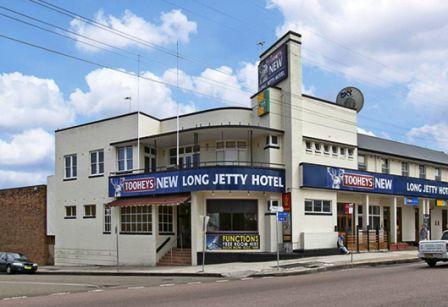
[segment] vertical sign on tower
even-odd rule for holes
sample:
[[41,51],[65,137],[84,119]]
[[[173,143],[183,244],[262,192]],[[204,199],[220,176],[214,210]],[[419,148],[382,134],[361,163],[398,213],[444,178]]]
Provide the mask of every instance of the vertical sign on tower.
[[269,89],[265,89],[257,95],[258,107],[258,113],[257,111],[258,116],[262,116],[270,112],[270,93]]
[[274,86],[281,81],[287,78],[288,74],[287,63],[287,46],[288,45],[284,44],[274,51],[259,64],[258,69],[258,86],[259,92],[270,86]]

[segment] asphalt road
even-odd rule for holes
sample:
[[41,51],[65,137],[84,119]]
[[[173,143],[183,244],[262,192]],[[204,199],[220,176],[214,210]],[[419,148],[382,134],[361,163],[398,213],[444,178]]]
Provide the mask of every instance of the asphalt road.
[[[448,265],[439,265],[433,269],[429,268],[423,263],[376,267],[370,267],[297,276],[266,278],[249,278],[232,280],[203,278],[199,279],[186,278],[134,277],[59,276],[7,276],[1,275],[0,292],[3,297],[5,287],[11,287],[8,282],[20,281],[58,283],[72,284],[83,283],[83,287],[57,285],[54,289],[60,291],[64,287],[75,290],[56,292],[50,295],[0,300],[0,306],[81,306],[85,305],[94,306],[255,306],[390,306],[439,306],[448,304]],[[30,288],[38,288],[38,284],[18,285],[24,292],[16,296],[25,296],[37,295]]]

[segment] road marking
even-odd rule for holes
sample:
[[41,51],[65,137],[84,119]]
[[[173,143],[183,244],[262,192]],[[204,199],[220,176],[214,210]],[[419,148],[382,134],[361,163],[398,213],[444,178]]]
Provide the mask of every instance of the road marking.
[[60,292],[56,293],[52,293],[51,295],[56,296],[70,294],[70,292]]
[[138,289],[142,289],[145,287],[143,286],[137,286],[133,287],[128,287],[127,289],[133,290]]
[[246,277],[248,278],[241,278],[242,281],[248,280],[252,280],[254,278],[250,277]]
[[227,282],[230,280],[217,280],[216,283],[220,283]]
[[202,282],[198,281],[196,282],[189,282],[186,284],[191,285],[195,285],[202,284]]
[[102,292],[105,290],[100,289],[97,289],[93,290],[89,290],[88,292],[92,293],[95,292]]
[[167,283],[169,284],[161,284],[160,287],[164,287],[175,286],[175,284],[171,283]]
[[275,277],[272,276],[266,276],[262,277],[262,279],[271,279]]
[[16,296],[18,297],[12,297],[4,298],[1,300],[14,300],[27,298],[27,296]]
[[90,287],[94,287],[98,288],[100,286],[91,284],[67,283],[61,283],[41,282],[35,282],[17,281],[0,281],[0,284],[21,284],[40,285],[54,285],[71,286]]

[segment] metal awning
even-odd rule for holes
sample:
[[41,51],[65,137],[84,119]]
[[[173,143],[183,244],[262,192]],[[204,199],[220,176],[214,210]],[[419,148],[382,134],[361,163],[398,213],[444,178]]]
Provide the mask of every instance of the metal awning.
[[187,201],[192,197],[189,193],[187,194],[165,195],[157,196],[135,197],[123,198],[117,199],[107,204],[111,206],[134,206],[157,205],[178,205]]

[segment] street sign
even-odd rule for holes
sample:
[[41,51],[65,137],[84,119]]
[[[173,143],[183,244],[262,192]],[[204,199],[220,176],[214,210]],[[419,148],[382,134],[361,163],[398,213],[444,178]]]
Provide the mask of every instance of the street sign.
[[272,213],[283,212],[284,210],[284,209],[279,201],[275,200],[271,200],[270,202],[269,211]]
[[286,222],[288,218],[289,213],[287,212],[278,212],[277,215],[277,220],[280,222]]

